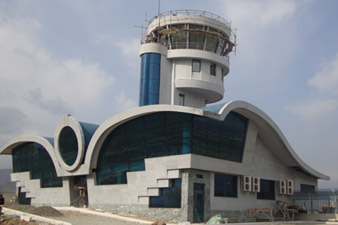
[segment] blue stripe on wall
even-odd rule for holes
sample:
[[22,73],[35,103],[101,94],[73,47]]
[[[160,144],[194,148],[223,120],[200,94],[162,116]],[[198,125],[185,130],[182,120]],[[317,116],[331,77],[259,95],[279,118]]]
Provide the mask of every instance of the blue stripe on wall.
[[156,53],[146,53],[141,56],[141,70],[140,89],[139,102],[139,106],[150,105],[155,104],[159,104],[159,99],[160,77],[160,65],[161,55]]

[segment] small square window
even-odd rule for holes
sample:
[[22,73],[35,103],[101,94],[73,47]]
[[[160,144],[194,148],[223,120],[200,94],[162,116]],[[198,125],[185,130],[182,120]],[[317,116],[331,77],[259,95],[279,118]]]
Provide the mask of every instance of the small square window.
[[210,64],[210,75],[216,76],[216,64]]
[[200,72],[201,70],[201,61],[199,60],[192,60],[192,72]]

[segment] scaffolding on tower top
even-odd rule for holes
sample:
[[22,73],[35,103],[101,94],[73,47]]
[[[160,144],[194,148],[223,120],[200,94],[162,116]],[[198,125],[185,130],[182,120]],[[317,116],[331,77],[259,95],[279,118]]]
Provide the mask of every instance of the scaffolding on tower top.
[[148,24],[148,31],[146,31],[147,27],[142,27],[142,38],[141,43],[158,43],[166,46],[170,49],[198,49],[216,53],[217,54],[228,57],[229,53],[236,50],[236,35],[235,30],[231,29],[231,23],[222,17],[209,12],[198,10],[174,10],[160,13],[149,20],[146,19],[146,24]]

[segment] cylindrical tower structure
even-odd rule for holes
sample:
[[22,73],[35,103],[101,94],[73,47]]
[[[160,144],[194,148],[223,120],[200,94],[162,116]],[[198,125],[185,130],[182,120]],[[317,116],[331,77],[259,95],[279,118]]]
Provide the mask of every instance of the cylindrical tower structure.
[[224,94],[223,79],[229,72],[229,59],[228,54],[233,50],[232,34],[230,23],[221,17],[214,14],[203,11],[191,10],[177,10],[159,14],[151,19],[148,26],[147,36],[142,41],[140,52],[141,60],[140,106],[152,104],[160,104],[183,105],[193,107],[203,107],[208,103],[216,102],[222,99]]

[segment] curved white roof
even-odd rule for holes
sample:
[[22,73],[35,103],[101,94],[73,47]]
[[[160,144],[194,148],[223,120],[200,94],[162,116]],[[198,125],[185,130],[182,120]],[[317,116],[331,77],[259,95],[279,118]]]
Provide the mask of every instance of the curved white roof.
[[313,169],[303,161],[299,157],[292,148],[279,128],[269,116],[252,104],[242,101],[232,101],[220,106],[213,106],[202,109],[172,105],[150,105],[131,109],[116,115],[107,120],[99,126],[93,135],[89,143],[86,153],[84,162],[77,171],[70,173],[59,172],[63,170],[59,164],[52,145],[46,138],[35,136],[31,136],[21,137],[14,139],[0,149],[0,154],[10,154],[13,148],[25,142],[37,142],[46,148],[54,163],[58,174],[78,175],[82,175],[91,173],[92,168],[96,168],[96,164],[100,149],[105,139],[111,131],[120,125],[141,116],[158,112],[176,112],[187,113],[211,118],[219,120],[223,120],[232,110],[246,117],[254,122],[258,128],[258,134],[264,141],[268,147],[280,160],[284,162],[286,166],[294,168],[316,178],[320,179],[329,180],[329,177]]
[[282,132],[273,120],[266,114],[261,110],[253,105],[243,101],[231,101],[223,106],[219,112],[220,118],[222,121],[230,111],[235,111],[255,122],[258,127],[259,131],[259,135],[261,136],[265,143],[274,154],[289,167],[292,167],[305,173],[309,175],[321,179],[328,180],[331,178],[315,170],[305,163],[295,152],[285,137]]
[[52,160],[55,167],[56,171],[58,171],[60,167],[60,165],[58,161],[54,151],[54,147],[48,139],[44,137],[33,135],[29,135],[27,136],[21,136],[13,139],[5,145],[0,149],[0,154],[12,154],[12,150],[16,147],[20,145],[25,143],[32,142],[39,144],[44,147],[50,156]]

